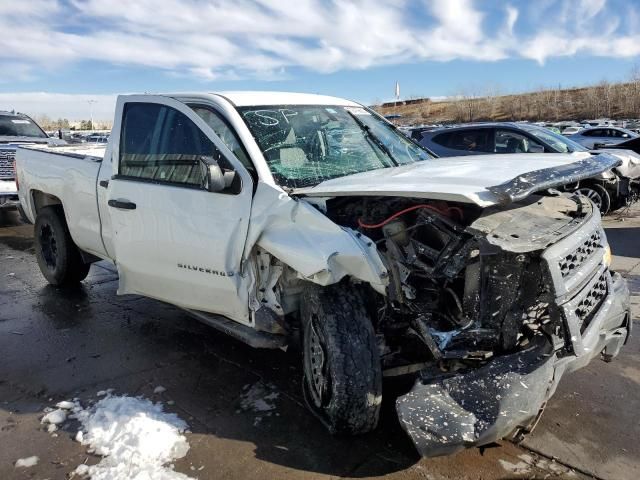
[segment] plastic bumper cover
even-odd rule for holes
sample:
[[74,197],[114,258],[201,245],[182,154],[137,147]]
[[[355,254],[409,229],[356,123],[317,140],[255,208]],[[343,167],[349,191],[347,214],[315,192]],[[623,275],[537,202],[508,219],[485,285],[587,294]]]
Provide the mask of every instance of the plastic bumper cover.
[[581,352],[559,358],[545,339],[527,349],[513,354],[497,357],[484,366],[461,374],[424,381],[419,379],[409,393],[396,399],[396,408],[401,424],[423,456],[447,455],[468,447],[484,445],[500,439],[519,427],[526,427],[534,421],[546,402],[553,394],[563,374],[583,367],[599,354],[603,354],[607,360],[616,356],[630,334],[632,324],[629,303],[629,292],[625,282],[617,272],[612,277],[610,293],[583,334],[581,340]]

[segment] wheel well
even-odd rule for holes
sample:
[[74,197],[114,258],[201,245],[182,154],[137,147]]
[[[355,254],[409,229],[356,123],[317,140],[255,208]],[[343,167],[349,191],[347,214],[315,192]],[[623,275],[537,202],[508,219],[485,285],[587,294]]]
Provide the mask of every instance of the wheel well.
[[595,185],[599,186],[603,186],[604,182],[602,180],[596,179],[585,179],[580,182],[579,187],[592,187]]
[[33,211],[35,217],[41,209],[45,207],[58,205],[62,210],[62,204],[61,200],[57,197],[53,195],[37,190],[33,190],[31,193],[33,201],[34,213]]

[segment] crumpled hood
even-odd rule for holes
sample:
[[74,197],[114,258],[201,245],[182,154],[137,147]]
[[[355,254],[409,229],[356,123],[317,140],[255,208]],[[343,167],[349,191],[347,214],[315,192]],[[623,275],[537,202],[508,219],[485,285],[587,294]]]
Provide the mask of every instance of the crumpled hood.
[[294,189],[292,194],[323,197],[344,196],[391,196],[423,198],[471,203],[484,207],[511,201],[537,191],[558,186],[592,176],[616,166],[621,161],[605,154],[579,159],[569,154],[500,154],[494,155],[440,158],[398,167],[381,169],[346,176],[325,181],[314,187]]

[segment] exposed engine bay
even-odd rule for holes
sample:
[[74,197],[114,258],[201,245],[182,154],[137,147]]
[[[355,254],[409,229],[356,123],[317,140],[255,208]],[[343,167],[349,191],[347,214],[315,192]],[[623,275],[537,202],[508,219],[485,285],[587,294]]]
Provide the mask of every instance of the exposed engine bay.
[[575,197],[555,196],[533,196],[511,205],[486,209],[468,205],[418,199],[379,197],[339,197],[326,201],[327,216],[340,225],[354,229],[374,241],[389,273],[389,285],[386,297],[371,292],[370,313],[377,334],[384,375],[391,376],[420,371],[424,375],[431,368],[447,372],[471,366],[480,366],[496,355],[507,354],[523,349],[536,337],[544,336],[556,351],[570,346],[559,315],[551,315],[554,294],[553,285],[541,256],[542,250],[572,232],[591,214],[591,204]]

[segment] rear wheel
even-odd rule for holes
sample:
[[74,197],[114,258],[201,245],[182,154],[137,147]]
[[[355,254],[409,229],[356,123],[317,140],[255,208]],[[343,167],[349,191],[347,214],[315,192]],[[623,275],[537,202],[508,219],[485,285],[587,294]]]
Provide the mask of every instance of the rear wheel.
[[61,209],[57,207],[45,207],[38,213],[34,229],[36,256],[41,272],[51,285],[62,286],[75,284],[86,278],[91,266],[83,262],[79,249],[72,240]]
[[600,185],[595,185],[595,184],[578,188],[576,191],[580,194],[590,199],[599,209],[602,215],[606,215],[609,211],[611,206],[611,199],[609,194],[605,188]]
[[308,286],[304,292],[302,305],[304,377],[303,382],[305,398],[308,406],[333,434],[355,435],[365,433],[376,428],[379,416],[382,390],[382,373],[374,330],[366,311],[362,297],[347,284],[326,287]]

